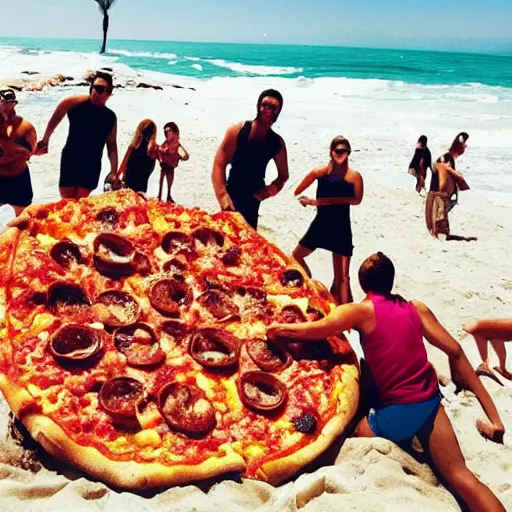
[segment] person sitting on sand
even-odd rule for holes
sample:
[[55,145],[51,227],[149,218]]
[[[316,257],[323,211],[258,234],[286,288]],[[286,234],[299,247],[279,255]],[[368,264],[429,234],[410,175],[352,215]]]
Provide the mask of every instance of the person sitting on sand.
[[148,118],[139,123],[134,136],[127,150],[120,167],[116,178],[118,182],[123,182],[125,186],[137,192],[147,192],[148,182],[149,178],[155,167],[157,147],[156,142],[156,126],[154,122]]
[[[288,163],[286,147],[282,137],[275,133],[271,127],[277,120],[283,106],[283,96],[273,88],[260,93],[257,103],[257,115],[254,120],[238,123],[228,128],[215,156],[212,173],[212,182],[221,210],[238,211],[250,226],[257,230],[260,202],[279,193],[288,179]],[[278,176],[271,184],[265,186],[265,177],[267,165],[273,159],[276,165]],[[228,180],[226,184],[226,167],[231,164]]]
[[166,138],[163,144],[156,147],[157,155],[161,168],[158,199],[162,200],[162,193],[164,177],[167,179],[167,196],[166,201],[174,203],[171,194],[171,190],[174,179],[175,169],[181,160],[186,161],[189,159],[189,155],[180,142],[180,134],[178,126],[173,122],[168,122],[164,127],[164,133]]
[[319,248],[332,252],[334,273],[334,277],[331,289],[331,293],[339,303],[344,304],[352,301],[349,271],[351,257],[353,252],[352,235],[350,216],[350,205],[360,205],[363,197],[363,180],[360,174],[349,166],[349,156],[351,152],[350,142],[342,136],[337,136],[331,141],[329,154],[330,162],[326,165],[308,173],[295,190],[295,196],[299,195],[315,181],[317,181],[317,189],[316,200],[300,195],[299,200],[303,206],[311,205],[317,207],[317,214],[306,233],[293,252],[293,256],[311,278],[311,272],[305,261],[306,257]]
[[435,370],[428,360],[423,337],[448,355],[454,376],[464,382],[475,394],[490,421],[478,420],[477,427],[482,435],[497,442],[503,442],[504,427],[498,412],[489,394],[476,375],[461,347],[442,326],[428,307],[419,301],[408,301],[392,293],[395,271],[392,261],[380,251],[366,259],[359,268],[359,282],[366,296],[362,302],[342,305],[331,311],[328,316],[318,321],[293,324],[272,324],[267,329],[267,337],[282,344],[299,340],[314,342],[353,328],[359,332],[366,362],[380,400],[357,425],[354,435],[364,437],[384,437],[404,447],[409,446],[415,435],[429,455],[435,469],[455,495],[472,511],[506,511],[497,497],[467,467],[452,426],[442,404]]
[[499,365],[494,367],[494,370],[507,380],[512,380],[512,373],[506,369],[506,363],[507,353],[505,343],[512,341],[512,319],[484,319],[482,320],[476,320],[463,325],[463,329],[474,337],[482,362],[476,369],[476,375],[490,377],[501,385],[503,385],[496,375],[490,369],[488,353],[488,341],[492,345],[498,357]]
[[425,189],[425,183],[428,168],[432,170],[432,160],[431,153],[427,145],[427,138],[424,134],[419,137],[414,155],[409,165],[409,173],[416,177],[416,191],[419,193]]
[[23,209],[32,203],[33,192],[28,162],[32,155],[36,145],[37,138],[34,126],[16,113],[15,109],[17,102],[15,92],[11,89],[0,90],[0,204],[10,204],[18,216]]
[[47,154],[51,135],[67,113],[69,120],[69,131],[67,140],[62,153],[59,186],[61,197],[66,198],[76,198],[87,197],[98,185],[100,175],[103,151],[106,144],[111,167],[111,171],[105,179],[105,184],[111,184],[116,178],[118,167],[117,138],[117,119],[115,113],[105,105],[111,96],[113,89],[113,80],[111,75],[101,72],[97,72],[89,91],[89,95],[75,96],[65,99],[60,102],[48,123],[43,139],[38,143],[37,154]]

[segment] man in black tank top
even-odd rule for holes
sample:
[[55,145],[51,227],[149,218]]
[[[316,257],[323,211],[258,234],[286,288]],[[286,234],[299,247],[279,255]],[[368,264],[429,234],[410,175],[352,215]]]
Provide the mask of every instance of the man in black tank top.
[[112,75],[98,71],[95,76],[88,96],[74,96],[63,100],[57,107],[48,124],[43,138],[38,144],[37,154],[44,154],[48,152],[48,144],[52,134],[67,113],[69,120],[69,131],[66,143],[62,153],[59,186],[61,197],[66,198],[76,198],[87,197],[98,185],[101,169],[101,162],[104,148],[106,144],[111,167],[111,171],[104,181],[111,184],[117,173],[118,164],[117,141],[117,119],[113,111],[105,106],[112,93],[113,89]]
[[[212,174],[212,182],[221,210],[238,211],[253,228],[257,229],[259,207],[262,200],[275,196],[283,187],[288,178],[288,165],[286,147],[282,138],[271,129],[278,117],[283,105],[283,98],[278,91],[270,89],[261,93],[257,103],[257,117],[252,121],[241,122],[228,128],[221,144],[216,154]],[[270,184],[265,186],[265,175],[268,162],[273,159],[276,165],[279,176]],[[231,164],[229,175],[226,183],[226,167]]]

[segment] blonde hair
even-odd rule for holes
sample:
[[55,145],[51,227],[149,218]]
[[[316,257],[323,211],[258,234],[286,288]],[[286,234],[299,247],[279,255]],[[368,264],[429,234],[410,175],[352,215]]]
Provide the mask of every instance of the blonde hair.
[[132,140],[131,145],[134,148],[138,148],[140,145],[145,135],[145,131],[152,128],[152,134],[148,137],[148,142],[155,141],[156,139],[157,131],[156,124],[150,119],[146,119],[141,121],[137,127],[136,131]]

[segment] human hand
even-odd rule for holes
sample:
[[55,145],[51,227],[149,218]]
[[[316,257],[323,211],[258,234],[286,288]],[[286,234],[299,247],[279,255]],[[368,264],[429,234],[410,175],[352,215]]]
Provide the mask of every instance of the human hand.
[[36,155],[43,155],[48,153],[48,141],[44,139],[43,139],[37,143],[36,149],[34,153]]
[[225,193],[219,201],[220,205],[222,211],[236,211],[236,210],[232,201],[229,195],[230,194]]
[[264,187],[255,193],[254,196],[257,200],[262,201],[266,199],[274,196],[278,194],[280,190],[276,185],[272,184],[271,184]]
[[301,205],[305,207],[308,206],[316,206],[316,200],[310,198],[306,196],[302,196],[298,198]]

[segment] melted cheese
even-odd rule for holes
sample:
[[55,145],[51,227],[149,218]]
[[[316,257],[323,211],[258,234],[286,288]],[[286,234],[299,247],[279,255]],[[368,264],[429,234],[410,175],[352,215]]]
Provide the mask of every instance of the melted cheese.
[[196,376],[196,383],[198,387],[204,391],[208,399],[213,399],[215,395],[214,388],[215,384],[213,380],[206,377],[203,374],[199,373]]
[[141,447],[150,447],[157,448],[162,444],[162,440],[159,434],[156,430],[152,429],[146,429],[136,433],[134,437],[135,442]]
[[48,415],[60,409],[64,404],[66,399],[67,391],[65,389],[60,391],[55,402],[50,401],[47,397],[42,397],[41,402],[42,409],[44,414]]
[[105,444],[109,450],[113,453],[121,454],[127,452],[132,451],[132,447],[129,444],[126,437],[122,436],[111,442],[106,442]]
[[48,313],[42,313],[36,315],[34,319],[30,328],[31,333],[37,335],[42,332],[47,330],[53,323],[56,317]]
[[223,378],[221,381],[227,391],[226,395],[226,399],[229,407],[233,412],[242,411],[243,405],[239,397],[237,387],[235,381],[232,379],[227,379]]
[[40,233],[36,235],[36,238],[40,244],[44,247],[51,247],[56,244],[59,241],[49,235]]
[[269,295],[268,300],[276,305],[277,307],[282,308],[288,305],[297,305],[304,313],[307,309],[309,304],[309,299],[304,297],[292,298],[287,295]]

